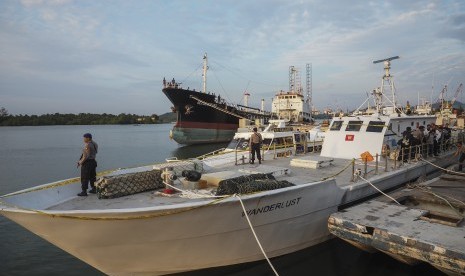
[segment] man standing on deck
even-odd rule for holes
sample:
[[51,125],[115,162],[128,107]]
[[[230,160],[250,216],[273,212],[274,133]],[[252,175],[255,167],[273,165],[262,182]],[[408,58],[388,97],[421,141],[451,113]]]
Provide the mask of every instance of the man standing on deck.
[[96,192],[95,186],[94,184],[96,180],[96,171],[97,163],[95,159],[98,151],[98,147],[97,143],[92,140],[92,136],[89,132],[83,135],[84,142],[84,146],[81,157],[77,164],[77,167],[81,166],[81,184],[82,192],[76,195],[81,196],[87,196],[87,190],[90,181],[91,190],[88,192],[95,194]]
[[255,127],[254,126],[252,136],[251,134],[249,145],[250,143],[250,149],[252,156],[251,160],[251,164],[254,164],[255,157],[255,153],[257,154],[257,158],[259,162],[260,165],[261,163],[261,157],[260,150],[262,141],[262,137],[260,133],[257,132],[257,128]]

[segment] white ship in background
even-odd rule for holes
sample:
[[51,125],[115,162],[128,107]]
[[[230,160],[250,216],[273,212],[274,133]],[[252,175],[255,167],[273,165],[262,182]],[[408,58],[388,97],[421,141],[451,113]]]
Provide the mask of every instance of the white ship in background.
[[312,94],[311,64],[306,64],[307,74],[306,83],[307,91],[306,100],[303,94],[303,89],[301,83],[300,72],[295,66],[290,66],[289,71],[289,91],[287,92],[282,90],[277,93],[273,99],[272,104],[272,113],[280,119],[286,119],[291,123],[308,123],[312,122],[312,113],[311,109],[312,99],[311,100]]

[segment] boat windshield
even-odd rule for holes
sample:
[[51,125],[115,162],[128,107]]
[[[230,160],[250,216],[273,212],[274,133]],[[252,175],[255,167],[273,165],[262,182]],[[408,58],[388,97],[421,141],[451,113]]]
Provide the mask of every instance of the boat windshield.
[[367,127],[366,131],[369,132],[382,132],[384,127],[385,127],[385,123],[382,121],[370,121]]
[[341,129],[343,121],[334,121],[330,128],[331,131],[339,131]]

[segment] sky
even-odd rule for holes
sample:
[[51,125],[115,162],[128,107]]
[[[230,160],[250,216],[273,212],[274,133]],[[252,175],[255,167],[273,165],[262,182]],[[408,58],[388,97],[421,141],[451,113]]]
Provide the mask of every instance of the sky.
[[257,106],[263,97],[269,110],[272,98],[278,90],[288,90],[289,66],[295,66],[301,70],[304,85],[306,63],[312,63],[312,82],[313,104],[317,109],[330,108],[353,109],[363,102],[368,92],[381,85],[383,65],[371,61],[399,55],[400,59],[392,61],[391,69],[400,103],[417,103],[419,97],[435,100],[444,85],[448,85],[448,97],[452,97],[459,84],[465,81],[465,0],[426,1],[293,0],[172,0],[168,1],[66,0],[1,0],[0,5],[0,107],[4,107],[12,114],[82,113],[133,113],[142,115],[161,114],[170,111],[171,104],[161,92],[163,78],[175,79],[185,87],[201,89],[201,66],[204,53],[208,54],[209,65],[207,85],[209,90],[234,103],[241,103],[244,91],[251,93],[250,103]]

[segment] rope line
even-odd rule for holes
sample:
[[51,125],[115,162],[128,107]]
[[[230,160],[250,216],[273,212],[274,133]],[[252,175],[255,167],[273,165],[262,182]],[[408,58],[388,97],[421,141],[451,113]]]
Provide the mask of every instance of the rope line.
[[268,263],[271,268],[276,276],[279,276],[278,272],[277,272],[266,253],[262,246],[258,237],[250,220],[244,205],[242,200],[240,196],[236,194],[234,196],[238,198],[244,213],[250,228],[261,251]]
[[458,172],[444,168],[441,167],[421,157],[420,160],[421,160],[429,164],[446,172],[449,173],[456,175],[460,175],[465,176],[465,173],[459,172]]
[[456,208],[451,204],[449,200],[446,199],[446,197],[460,203],[465,206],[465,202],[462,201],[446,195],[441,194],[437,192],[433,192],[432,190],[428,189],[430,187],[419,185],[407,185],[408,187],[413,189],[417,189],[425,193],[431,194],[432,195],[446,202],[449,206],[453,210],[461,217],[464,217],[464,215]]
[[342,170],[337,173],[327,177],[321,178],[320,181],[323,181],[328,179],[333,178],[339,175],[343,172],[348,168],[349,168],[352,163],[352,161],[350,161]]
[[368,180],[359,175],[357,176],[366,182],[382,194],[389,198],[393,201],[397,203],[399,205],[401,205],[398,201],[393,198],[382,191],[373,184]]

